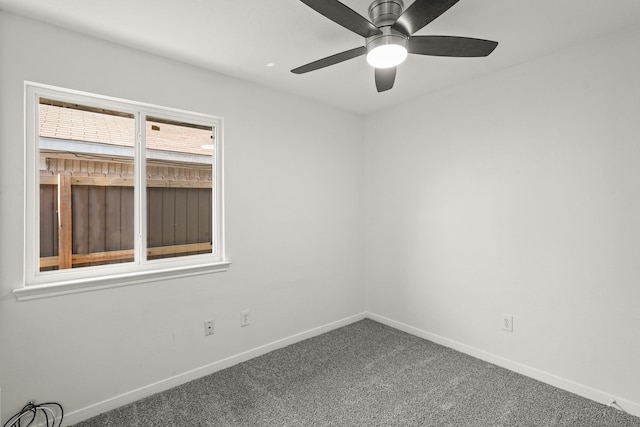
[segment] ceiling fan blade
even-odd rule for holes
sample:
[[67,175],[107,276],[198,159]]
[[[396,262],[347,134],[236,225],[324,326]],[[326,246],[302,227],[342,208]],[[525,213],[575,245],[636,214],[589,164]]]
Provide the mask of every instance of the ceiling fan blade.
[[382,92],[388,90],[392,88],[394,84],[397,68],[398,67],[391,67],[389,68],[375,68],[375,79],[376,87],[378,92]]
[[297,74],[301,74],[316,70],[332,65],[357,57],[366,54],[366,47],[362,46],[346,51],[321,59],[291,70],[291,72]]
[[417,0],[407,8],[396,21],[393,25],[392,28],[403,33],[408,36],[413,34],[437,18],[460,0]]
[[364,37],[383,34],[378,28],[361,15],[339,1],[335,0],[300,0],[305,4],[324,16],[351,31]]
[[488,40],[464,37],[446,36],[414,36],[409,38],[408,43],[408,52],[415,54],[436,56],[457,57],[484,57],[489,55],[497,46],[498,42]]

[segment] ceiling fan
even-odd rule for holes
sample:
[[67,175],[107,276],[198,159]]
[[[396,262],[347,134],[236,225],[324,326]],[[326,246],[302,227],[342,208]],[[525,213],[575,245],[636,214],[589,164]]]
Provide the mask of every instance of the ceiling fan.
[[395,80],[397,66],[406,58],[408,53],[423,55],[454,57],[483,57],[489,55],[497,46],[498,42],[481,39],[451,36],[417,36],[413,34],[444,13],[460,0],[415,0],[405,11],[403,0],[373,0],[368,10],[371,22],[338,0],[300,0],[319,13],[349,30],[366,38],[365,45],[332,55],[291,70],[294,74],[302,74],[336,64],[366,54],[368,63],[375,68],[375,80],[377,91],[382,92],[392,88]]

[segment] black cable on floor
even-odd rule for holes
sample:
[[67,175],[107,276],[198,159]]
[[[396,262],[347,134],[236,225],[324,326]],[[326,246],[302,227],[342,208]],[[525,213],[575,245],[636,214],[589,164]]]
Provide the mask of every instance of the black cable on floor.
[[[64,416],[64,412],[62,407],[59,403],[51,402],[37,404],[34,402],[30,402],[17,413],[8,420],[2,427],[29,427],[36,421],[39,416],[44,416],[45,424],[46,427],[60,427]],[[59,414],[59,419],[56,425],[57,411]],[[23,416],[27,418],[24,421],[28,424],[23,424]]]

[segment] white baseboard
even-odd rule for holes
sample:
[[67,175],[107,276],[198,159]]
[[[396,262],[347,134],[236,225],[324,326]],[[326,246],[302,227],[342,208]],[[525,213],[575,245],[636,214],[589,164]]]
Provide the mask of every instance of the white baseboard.
[[614,399],[619,407],[615,409],[621,409],[630,414],[640,417],[640,404],[614,396],[605,392],[546,372],[496,355],[439,335],[425,331],[403,323],[369,312],[366,317],[383,324],[458,351],[537,380],[561,389],[609,406]]
[[100,414],[135,401],[172,388],[232,366],[275,350],[350,324],[365,318],[367,313],[361,313],[311,329],[238,354],[177,375],[140,388],[75,411],[65,414],[64,426],[72,425]]
[[363,319],[368,318],[391,327],[453,349],[567,391],[606,405],[610,404],[612,400],[616,401],[620,408],[633,415],[640,416],[640,404],[617,397],[610,394],[499,356],[453,340],[443,337],[371,312],[367,312],[352,316],[278,340],[273,342],[154,383],[95,404],[66,414],[64,421],[65,426],[77,423],[116,408],[227,368],[275,350],[350,324]]

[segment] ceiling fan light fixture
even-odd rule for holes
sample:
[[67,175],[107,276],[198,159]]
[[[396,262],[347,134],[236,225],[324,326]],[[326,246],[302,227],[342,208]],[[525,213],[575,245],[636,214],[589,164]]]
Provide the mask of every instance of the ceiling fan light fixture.
[[395,44],[386,44],[374,48],[368,52],[366,57],[368,64],[375,68],[388,68],[396,66],[403,62],[407,57],[407,49],[403,46]]
[[408,53],[407,46],[408,44],[407,37],[387,26],[380,28],[382,34],[367,38],[366,46],[367,50],[366,60],[373,68],[388,68],[396,66],[403,62],[407,57]]
[[406,59],[408,53],[420,55],[452,57],[486,57],[499,45],[496,41],[456,36],[427,36],[415,35],[419,30],[437,18],[456,4],[460,0],[411,0],[410,6],[405,10],[403,0],[373,0],[369,7],[369,20],[338,0],[300,0],[305,4],[335,23],[365,38],[365,46],[356,47],[312,62],[291,70],[292,73],[301,74],[331,66],[366,54],[367,62],[376,69],[374,75],[377,92],[385,92],[393,87],[398,65]]

